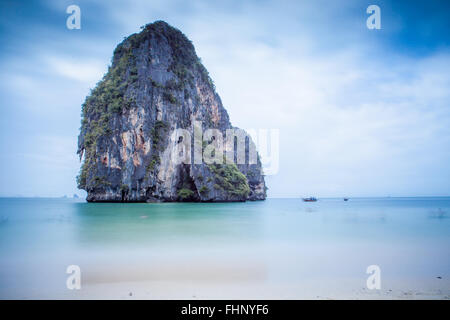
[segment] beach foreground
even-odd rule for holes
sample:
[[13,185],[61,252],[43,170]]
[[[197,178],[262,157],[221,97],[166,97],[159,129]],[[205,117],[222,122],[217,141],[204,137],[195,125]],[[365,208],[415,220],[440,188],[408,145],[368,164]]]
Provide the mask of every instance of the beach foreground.
[[[209,204],[200,203],[128,204],[91,204],[65,199],[1,199],[0,250],[0,299],[450,299],[450,241],[449,198],[424,198],[392,199],[355,199],[345,202],[340,199],[324,199],[314,203],[304,203],[297,199],[269,199],[264,202]],[[81,290],[69,290],[66,286],[68,275],[65,268],[70,265],[78,265],[81,271]],[[381,288],[372,290],[367,287],[367,267],[373,265],[380,266]]]

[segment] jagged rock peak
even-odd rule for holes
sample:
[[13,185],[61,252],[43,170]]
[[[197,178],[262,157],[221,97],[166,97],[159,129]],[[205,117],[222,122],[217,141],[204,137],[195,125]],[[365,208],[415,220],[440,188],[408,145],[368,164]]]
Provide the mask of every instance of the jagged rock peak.
[[[234,142],[235,136],[229,135],[233,141],[230,145],[222,144],[231,132],[246,133],[231,126],[229,117],[207,71],[196,54],[193,44],[182,32],[160,20],[142,27],[142,31],[126,38],[116,48],[108,71],[86,99],[82,106],[82,121],[78,143],[78,153],[83,162],[77,181],[79,188],[87,190],[87,201],[135,202],[172,201],[230,201],[263,200],[266,196],[266,188],[260,161],[251,138],[247,136]],[[245,151],[243,157],[237,157],[237,151],[229,147],[242,142]],[[193,156],[180,163],[179,156],[197,155],[200,151],[200,161]],[[245,159],[236,163],[222,162],[226,155],[232,155],[227,159]],[[183,128],[189,137],[176,135]],[[215,129],[215,134],[207,133],[206,129]]]

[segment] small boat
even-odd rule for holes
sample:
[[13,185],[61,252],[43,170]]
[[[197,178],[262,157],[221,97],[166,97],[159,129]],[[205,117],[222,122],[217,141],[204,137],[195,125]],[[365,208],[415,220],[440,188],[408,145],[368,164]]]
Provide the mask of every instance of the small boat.
[[342,200],[347,201],[349,200],[349,198],[345,198]]
[[318,199],[314,197],[311,197],[307,198],[303,198],[301,199],[305,202],[316,202],[317,200]]

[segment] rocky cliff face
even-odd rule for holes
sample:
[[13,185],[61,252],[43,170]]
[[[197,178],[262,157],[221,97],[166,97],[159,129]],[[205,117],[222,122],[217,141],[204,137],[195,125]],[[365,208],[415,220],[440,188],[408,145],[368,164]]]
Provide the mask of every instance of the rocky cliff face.
[[[249,137],[245,138],[245,163],[208,163],[192,159],[184,162],[176,161],[183,139],[192,139],[191,151],[184,149],[185,154],[212,150],[212,155],[220,151],[213,148],[219,140],[214,136],[202,137],[202,130],[213,128],[222,133],[225,141],[227,130],[232,129],[228,114],[224,108],[207,71],[201,63],[192,44],[181,32],[161,21],[144,26],[142,31],[127,38],[115,49],[111,65],[107,73],[92,91],[82,106],[82,122],[78,144],[78,153],[83,162],[78,179],[79,188],[87,190],[87,201],[117,201],[132,202],[175,201],[230,201],[265,200],[266,188],[259,157],[252,164],[250,151],[255,146]],[[193,134],[191,138],[177,136],[172,132],[181,128]],[[224,148],[232,154],[232,159],[237,160],[237,151]],[[199,133],[201,140],[200,146],[193,140]]]

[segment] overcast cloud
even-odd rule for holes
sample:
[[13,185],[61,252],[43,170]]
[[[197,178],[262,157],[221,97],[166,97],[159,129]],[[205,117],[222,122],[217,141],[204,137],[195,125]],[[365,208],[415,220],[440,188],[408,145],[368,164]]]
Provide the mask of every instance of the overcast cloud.
[[[0,92],[2,97],[1,138],[1,172],[0,195],[51,196],[78,193],[75,180],[80,164],[75,154],[80,119],[81,103],[106,70],[115,47],[125,36],[138,31],[140,26],[156,20],[164,20],[183,31],[193,42],[199,55],[212,77],[233,124],[243,128],[280,129],[280,165],[278,174],[267,177],[270,197],[320,196],[383,196],[450,195],[450,92],[449,7],[437,1],[418,2],[364,1],[249,1],[78,1],[82,14],[82,30],[67,30],[65,9],[72,1],[2,2],[0,39],[4,45],[1,60]],[[366,29],[366,7],[371,4],[379,4],[382,15],[382,30]]]

